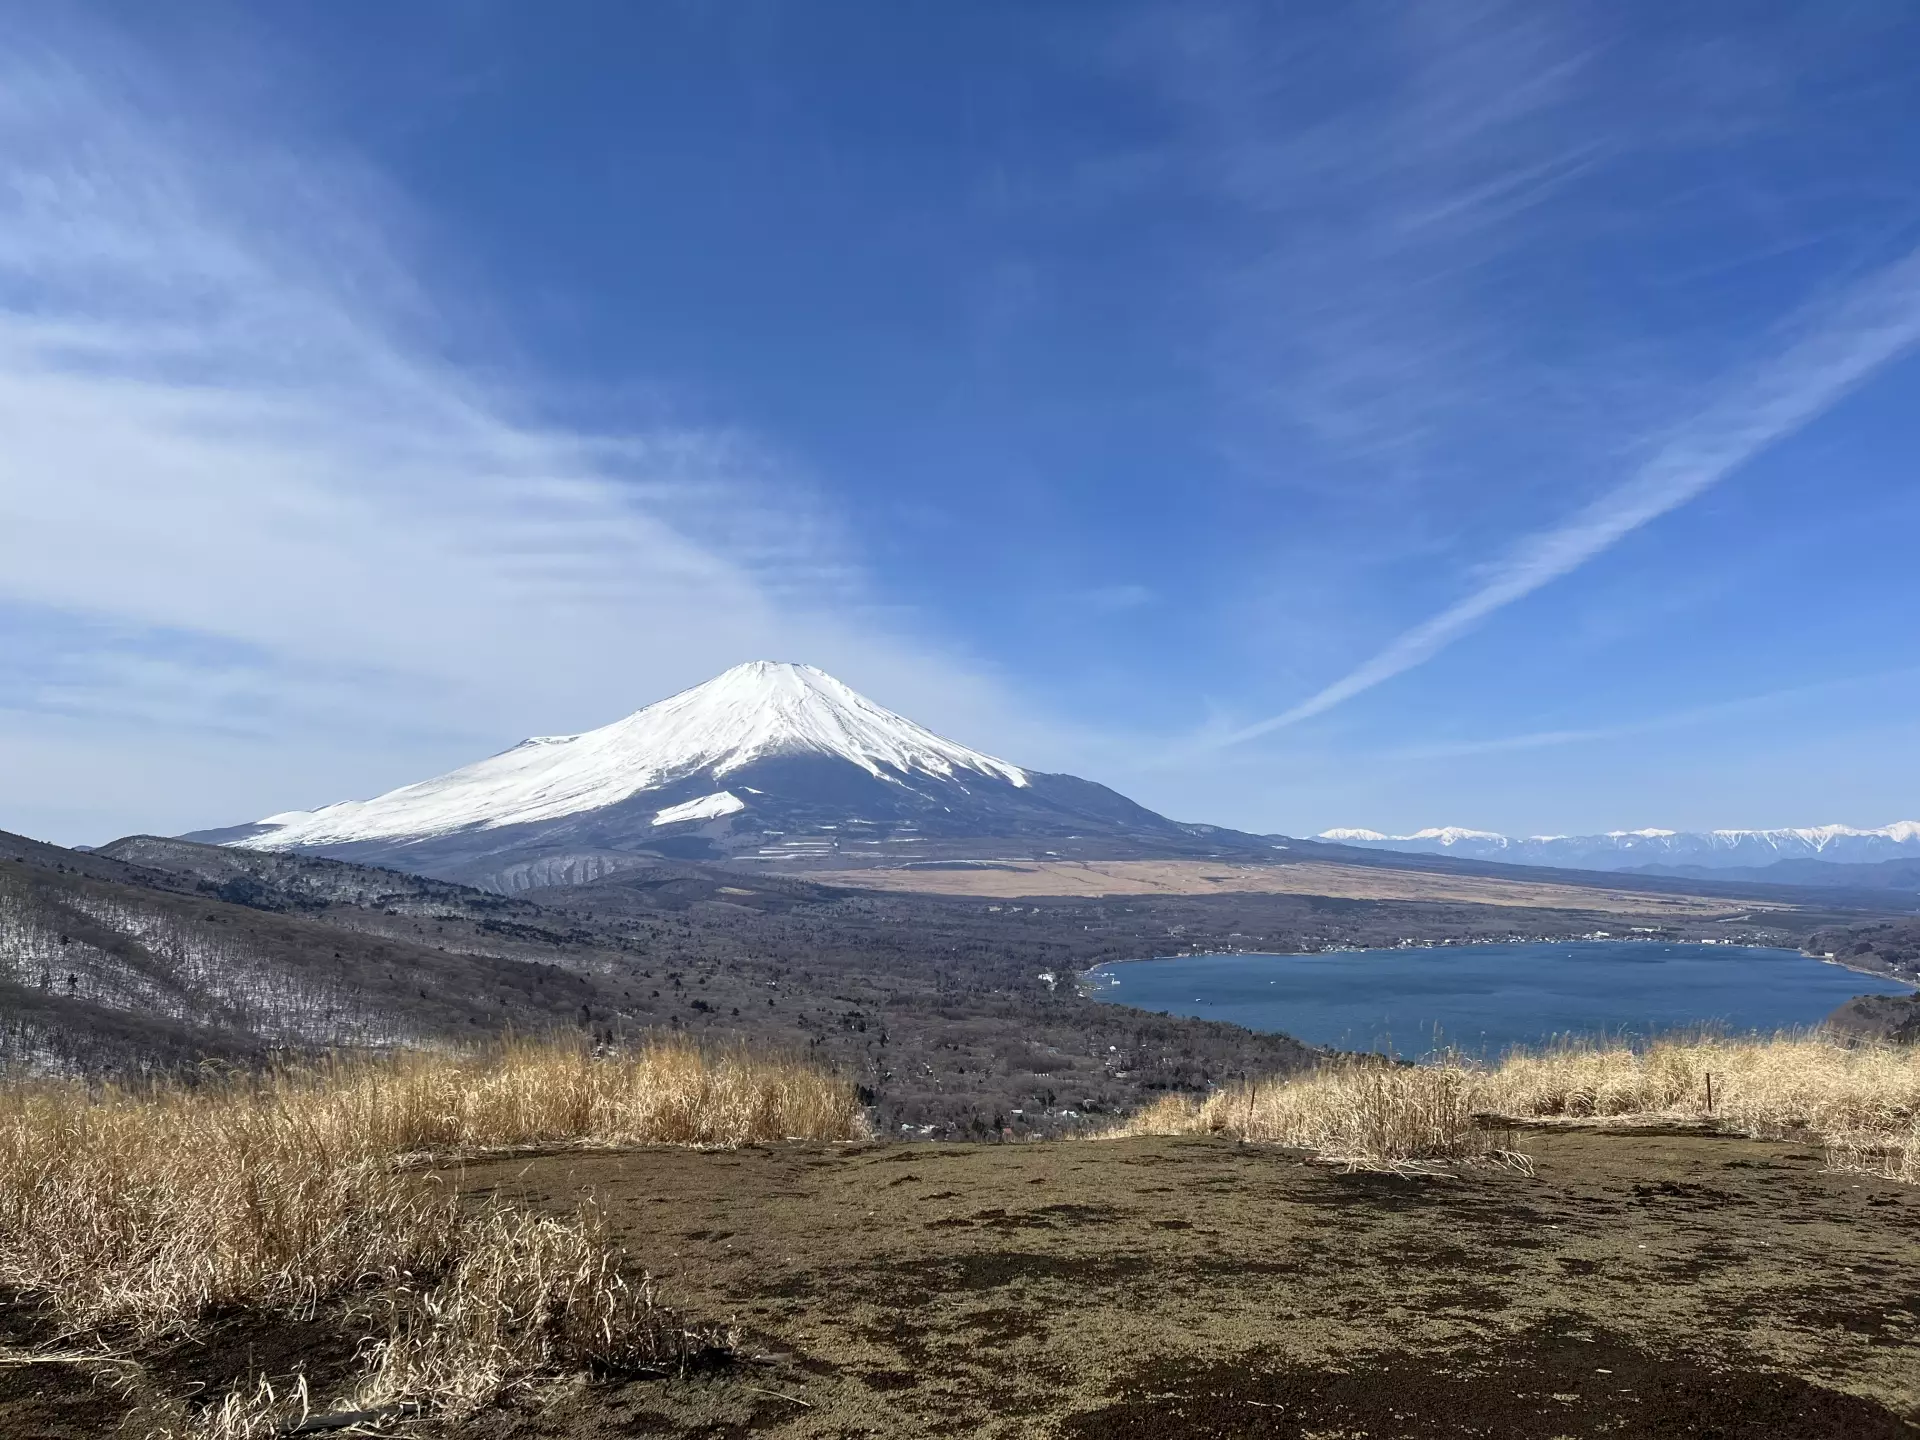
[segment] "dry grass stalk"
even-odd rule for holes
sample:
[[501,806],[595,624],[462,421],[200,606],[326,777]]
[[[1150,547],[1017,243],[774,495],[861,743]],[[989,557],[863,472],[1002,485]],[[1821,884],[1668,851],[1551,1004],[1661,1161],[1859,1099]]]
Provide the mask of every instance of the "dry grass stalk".
[[0,1091],[0,1284],[52,1297],[68,1321],[86,1328],[125,1323],[152,1334],[179,1327],[215,1305],[260,1304],[299,1310],[365,1276],[435,1268],[447,1255],[454,1231],[453,1201],[443,1191],[398,1172],[393,1157],[424,1150],[471,1149],[560,1141],[733,1145],[793,1137],[840,1139],[860,1134],[860,1116],[850,1087],[802,1064],[667,1045],[600,1059],[578,1045],[519,1042],[486,1053],[349,1060],[269,1078],[129,1092],[44,1083]]
[[286,1434],[318,1414],[339,1421],[359,1416],[360,1427],[425,1414],[458,1418],[549,1375],[588,1368],[623,1373],[671,1373],[732,1347],[734,1336],[726,1327],[692,1324],[659,1301],[652,1277],[627,1273],[595,1214],[565,1221],[495,1208],[466,1219],[448,1264],[438,1275],[408,1278],[360,1297],[354,1308],[378,1340],[367,1350],[361,1380],[326,1405],[315,1404],[303,1376],[279,1383],[259,1376],[251,1390],[236,1389],[196,1414],[177,1404],[146,1427],[154,1440],[256,1440]]
[[1113,1134],[1225,1133],[1246,1140],[1303,1147],[1337,1163],[1403,1168],[1436,1161],[1513,1160],[1502,1133],[1476,1119],[1473,1077],[1461,1067],[1396,1067],[1376,1061],[1357,1060],[1330,1064],[1301,1077],[1232,1085],[1198,1099],[1168,1096],[1131,1119]]
[[1850,1043],[1819,1032],[1763,1038],[1693,1038],[1662,1040],[1638,1049],[1622,1044],[1570,1044],[1510,1057],[1487,1073],[1482,1085],[1485,1107],[1515,1117],[1590,1117],[1635,1116],[1712,1123],[1731,1132],[1759,1137],[1809,1139],[1825,1144],[1832,1168],[1920,1182],[1920,1048]]
[[679,1370],[705,1353],[731,1348],[732,1332],[720,1327],[691,1325],[660,1303],[652,1277],[627,1275],[606,1240],[597,1214],[566,1222],[497,1209],[482,1218],[454,1261],[432,1285],[385,1290],[376,1299],[377,1318],[387,1337],[374,1352],[371,1374],[356,1398],[369,1409],[431,1399],[437,1406],[471,1410],[532,1375],[585,1366],[621,1372]]
[[1129,1120],[1116,1134],[1226,1133],[1252,1140],[1303,1146],[1327,1157],[1387,1163],[1508,1158],[1504,1138],[1484,1117],[1523,1119],[1630,1117],[1713,1123],[1727,1131],[1764,1138],[1808,1138],[1826,1145],[1830,1167],[1920,1183],[1920,1049],[1849,1043],[1818,1033],[1761,1038],[1673,1038],[1638,1047],[1620,1043],[1569,1043],[1534,1052],[1518,1052],[1489,1067],[1457,1056],[1428,1065],[1400,1067],[1369,1060],[1332,1064],[1300,1077],[1231,1086],[1197,1099],[1167,1097]]
[[[803,1064],[669,1044],[603,1058],[574,1043],[514,1042],[483,1053],[344,1060],[265,1078],[91,1092],[79,1085],[31,1084],[0,1090],[0,1287],[47,1300],[71,1330],[148,1337],[187,1332],[211,1309],[241,1306],[308,1315],[334,1296],[371,1293],[385,1337],[367,1385],[375,1398],[431,1398],[435,1406],[467,1406],[552,1363],[626,1363],[679,1355],[689,1342],[655,1303],[650,1283],[630,1281],[592,1222],[564,1223],[501,1212],[464,1214],[448,1188],[399,1165],[402,1155],[565,1141],[731,1145],[796,1137],[845,1140],[863,1132],[852,1088]],[[263,1382],[259,1394],[229,1397],[193,1421],[196,1433],[240,1438],[282,1425],[294,1400]]]

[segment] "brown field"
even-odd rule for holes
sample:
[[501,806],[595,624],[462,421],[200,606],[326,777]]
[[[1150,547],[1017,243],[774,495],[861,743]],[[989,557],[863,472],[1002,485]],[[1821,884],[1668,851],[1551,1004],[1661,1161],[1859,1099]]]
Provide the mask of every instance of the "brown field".
[[[307,1409],[425,1411],[455,1419],[556,1371],[671,1364],[725,1336],[724,1329],[680,1323],[590,1213],[551,1217],[465,1205],[451,1186],[416,1163],[428,1157],[529,1145],[670,1143],[704,1146],[865,1135],[852,1087],[800,1062],[667,1043],[600,1057],[579,1040],[516,1041],[475,1052],[347,1058],[299,1071],[124,1090],[35,1081],[0,1088],[0,1433],[9,1439],[119,1433],[155,1440],[263,1440],[304,1419]],[[74,1380],[92,1403],[80,1406],[58,1387]],[[260,1350],[300,1358],[285,1368],[254,1354]]]
[[[1190,895],[1242,892],[1304,895],[1364,900],[1449,902],[1697,919],[1756,912],[1755,905],[1710,897],[1656,894],[1520,880],[1444,875],[1317,862],[1260,865],[1180,860],[994,862],[994,869],[874,869],[810,872],[806,878],[820,883],[928,894],[995,898]],[[1777,905],[1757,908],[1787,911],[1791,906]]]
[[[482,1440],[973,1435],[1068,1440],[1402,1440],[1920,1437],[1920,1195],[1912,1162],[1920,1064],[1913,1051],[1802,1038],[1569,1048],[1488,1067],[1348,1064],[1151,1107],[1112,1138],[1020,1144],[879,1145],[865,1139],[847,1089],[807,1067],[673,1047],[599,1059],[572,1045],[348,1066],[266,1084],[128,1097],[28,1086],[10,1096],[0,1199],[0,1435],[45,1440],[111,1435],[244,1440],[289,1434],[307,1411],[371,1407],[386,1422],[354,1431]],[[429,1165],[391,1163],[418,1146],[439,1158]]]
[[[613,1437],[999,1437],[1003,1440],[1573,1440],[1781,1440],[1920,1438],[1920,1194],[1893,1181],[1827,1171],[1818,1147],[1680,1131],[1612,1133],[1578,1129],[1519,1133],[1536,1173],[1485,1165],[1432,1175],[1344,1171],[1288,1149],[1202,1135],[1014,1145],[791,1145],[518,1156],[446,1172],[472,1203],[564,1224],[589,1197],[604,1212],[606,1241],[647,1258],[679,1313],[737,1326],[739,1358],[730,1364],[559,1379],[458,1420],[405,1424],[392,1433],[465,1440],[609,1440]],[[253,1316],[146,1363],[184,1389],[263,1368],[284,1393],[296,1367],[340,1369],[352,1351],[320,1325]],[[77,1363],[0,1368],[0,1435],[46,1440],[116,1435],[125,1407],[103,1366]]]
[[720,1155],[662,1152],[494,1163],[464,1174],[475,1194],[563,1214],[589,1192],[605,1207],[612,1233],[656,1257],[670,1297],[696,1314],[733,1316],[752,1364],[685,1379],[581,1386],[544,1409],[487,1412],[459,1433],[488,1440],[595,1440],[609,1436],[1004,1437],[1008,1440],[1279,1440],[1562,1440],[1566,1437],[1850,1440],[1919,1435],[1920,1195],[1889,1181],[1825,1172],[1819,1149],[1726,1136],[1522,1132],[1537,1173],[1481,1166],[1433,1176],[1343,1172],[1290,1151],[1207,1136],[1023,1145],[753,1148]]

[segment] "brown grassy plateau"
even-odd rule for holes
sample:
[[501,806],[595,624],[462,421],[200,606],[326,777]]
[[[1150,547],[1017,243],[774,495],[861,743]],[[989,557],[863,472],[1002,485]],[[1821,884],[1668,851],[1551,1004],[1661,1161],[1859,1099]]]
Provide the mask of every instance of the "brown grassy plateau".
[[1107,1138],[985,1145],[882,1145],[864,1138],[847,1089],[804,1067],[669,1048],[597,1059],[566,1045],[350,1066],[269,1085],[124,1097],[43,1086],[14,1094],[0,1186],[0,1275],[19,1295],[0,1315],[0,1434],[55,1440],[106,1434],[236,1440],[295,1433],[306,1412],[380,1411],[372,1432],[519,1440],[740,1436],[1361,1437],[1867,1437],[1920,1435],[1920,1191],[1913,1187],[1920,1056],[1811,1038],[1566,1049],[1504,1063],[1400,1069],[1356,1059],[1194,1100],[1168,1097]]
[[672,1295],[697,1313],[735,1316],[760,1364],[657,1383],[582,1385],[545,1411],[495,1412],[462,1434],[521,1440],[641,1435],[1199,1437],[1901,1436],[1919,1434],[1920,1194],[1886,1181],[1824,1172],[1817,1148],[1693,1134],[1573,1131],[1525,1134],[1537,1174],[1478,1166],[1434,1176],[1342,1172],[1286,1150],[1204,1136],[1005,1146],[755,1148],[728,1154],[567,1155],[470,1167],[460,1178],[471,1193],[564,1212],[589,1192],[605,1207],[614,1234],[654,1256]]
[[[871,869],[810,872],[809,881],[897,892],[995,898],[1088,897],[1128,895],[1283,894],[1354,900],[1445,902],[1653,917],[1708,918],[1756,913],[1754,904],[1721,898],[1590,888],[1536,881],[1372,868],[1314,861],[1263,865],[1184,860],[1034,860],[949,869]],[[1772,903],[1759,909],[1786,912],[1791,906]]]

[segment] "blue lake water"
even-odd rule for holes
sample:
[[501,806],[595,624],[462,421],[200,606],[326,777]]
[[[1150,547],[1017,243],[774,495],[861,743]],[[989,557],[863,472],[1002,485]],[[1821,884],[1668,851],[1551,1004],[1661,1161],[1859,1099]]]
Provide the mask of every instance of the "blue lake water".
[[1204,955],[1102,966],[1088,974],[1098,998],[1151,1011],[1229,1022],[1257,1030],[1284,1032],[1308,1043],[1418,1058],[1446,1045],[1492,1057],[1515,1045],[1538,1045],[1567,1034],[1647,1035],[1658,1031],[1713,1026],[1740,1033],[1812,1026],[1854,995],[1912,993],[1903,985],[1780,949],[1631,942],[1581,942],[1464,946],[1291,955]]

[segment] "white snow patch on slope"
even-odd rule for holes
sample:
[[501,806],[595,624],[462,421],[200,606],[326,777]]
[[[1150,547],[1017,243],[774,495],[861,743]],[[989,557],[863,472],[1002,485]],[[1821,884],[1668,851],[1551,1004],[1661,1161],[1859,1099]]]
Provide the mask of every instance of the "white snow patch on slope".
[[1370,843],[1409,841],[1430,841],[1445,845],[1451,845],[1467,841],[1478,841],[1503,846],[1509,843],[1506,837],[1496,833],[1450,826],[1427,828],[1409,835],[1390,835],[1363,828],[1337,828],[1318,832],[1314,838],[1334,842],[1344,841]]
[[949,780],[964,772],[1025,787],[1029,777],[1017,766],[951,742],[876,704],[813,666],[761,661],[744,664],[607,726],[580,735],[536,737],[485,760],[369,800],[334,804],[235,845],[258,848],[334,845],[373,840],[422,839],[469,829],[486,829],[554,819],[619,803],[642,792],[703,772],[717,778],[776,753],[837,756],[884,780],[910,772]]
[[722,791],[660,810],[651,823],[655,826],[716,818],[744,810],[746,804],[729,791]]
[[1737,842],[1747,838],[1774,845],[1803,845],[1817,851],[1827,848],[1836,841],[1849,838],[1881,838],[1900,844],[1920,843],[1920,822],[1903,821],[1871,829],[1863,829],[1837,824],[1808,827],[1793,827],[1759,830],[1716,830],[1710,833],[1716,838]]
[[1456,847],[1479,858],[1519,858],[1530,863],[1608,868],[1615,864],[1643,863],[1650,858],[1666,858],[1717,866],[1770,862],[1782,858],[1814,858],[1851,862],[1871,861],[1920,850],[1920,821],[1901,821],[1875,828],[1832,825],[1685,832],[1653,827],[1591,835],[1532,836],[1521,840],[1456,827],[1430,828],[1402,836],[1356,829],[1322,831],[1320,838],[1421,853]]
[[1415,840],[1433,840],[1445,845],[1451,845],[1467,841],[1482,841],[1504,846],[1508,842],[1506,837],[1496,833],[1451,826],[1422,829],[1407,837],[1394,837]]

